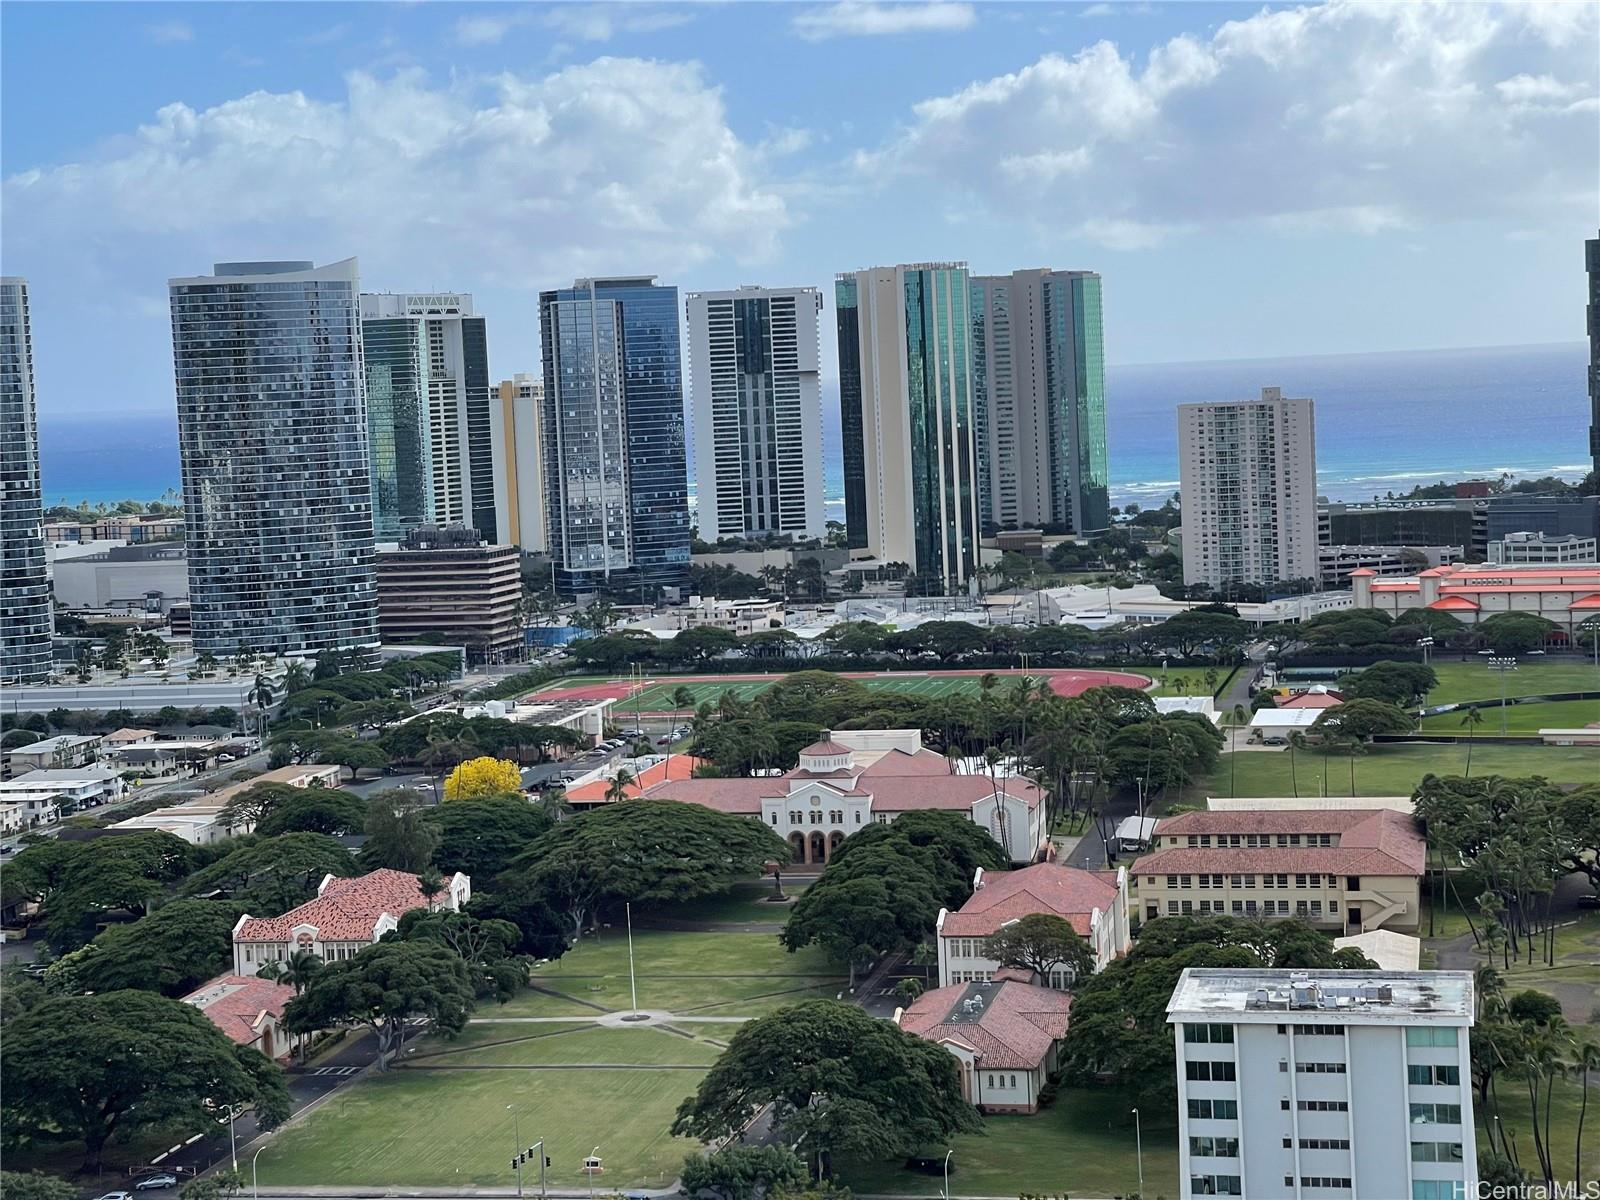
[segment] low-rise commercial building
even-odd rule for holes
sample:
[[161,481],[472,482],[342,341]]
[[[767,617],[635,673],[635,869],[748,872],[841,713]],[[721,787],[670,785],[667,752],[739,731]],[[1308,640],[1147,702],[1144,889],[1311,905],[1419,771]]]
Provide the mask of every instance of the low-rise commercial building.
[[1253,918],[1298,918],[1348,935],[1382,927],[1414,933],[1420,918],[1420,879],[1425,869],[1425,842],[1411,816],[1389,810],[1307,809],[1299,810],[1189,811],[1158,823],[1154,850],[1136,861],[1132,869],[1139,906],[1146,921],[1174,915],[1226,915]]
[[1571,644],[1582,622],[1600,613],[1600,564],[1580,565],[1524,566],[1455,565],[1432,568],[1407,578],[1379,578],[1372,572],[1357,570],[1351,576],[1355,609],[1378,610],[1394,616],[1420,608],[1444,612],[1470,626],[1501,613],[1516,612],[1542,616],[1561,628],[1551,636],[1551,644]]
[[242,915],[233,930],[234,973],[253,977],[266,962],[284,962],[300,950],[311,950],[326,963],[347,960],[398,926],[399,918],[413,908],[430,907],[436,910],[458,911],[471,897],[470,877],[458,872],[445,877],[445,889],[431,900],[422,891],[419,876],[401,871],[382,869],[352,879],[325,875],[314,898],[273,919]]
[[1503,538],[1488,543],[1487,563],[1493,565],[1537,565],[1596,564],[1599,541],[1594,537],[1582,537],[1571,534],[1556,536],[1536,532],[1520,531],[1506,534]]
[[0,781],[0,802],[31,801],[55,803],[63,816],[85,808],[98,806],[120,797],[126,789],[118,772],[102,766],[86,766],[29,771],[10,780]]
[[424,637],[465,646],[474,662],[510,661],[522,654],[520,553],[514,545],[487,545],[473,529],[459,526],[444,528],[426,526],[410,531],[397,548],[378,550],[376,560],[379,635],[386,641],[408,641]]
[[1321,545],[1318,549],[1320,583],[1326,588],[1348,588],[1351,571],[1364,568],[1375,571],[1378,575],[1408,575],[1420,569],[1463,560],[1466,548],[1460,545],[1436,547]]
[[[1003,968],[984,953],[985,940],[1024,916],[1047,913],[1065,919],[1090,945],[1097,972],[1128,950],[1130,944],[1127,871],[1090,871],[1049,862],[1007,872],[976,871],[973,894],[959,911],[940,910],[936,923],[939,980],[942,987],[994,979]],[[1056,967],[1042,985],[1065,989],[1074,981],[1070,967]]]
[[275,784],[294,788],[325,787],[335,788],[340,784],[342,768],[334,764],[297,764],[265,771],[247,780],[234,783],[217,790],[206,797],[207,802],[225,804],[235,796],[251,788],[265,784]]
[[1305,972],[1227,968],[1186,968],[1166,1008],[1176,1047],[1181,1197],[1344,1197],[1348,1200],[1454,1200],[1479,1194],[1469,1031],[1474,1022],[1473,976],[1468,972]]
[[188,602],[187,551],[182,543],[155,543],[112,547],[93,553],[55,559],[52,570],[53,589],[56,602],[68,610],[107,613],[142,613],[163,616],[175,605]]
[[154,810],[113,824],[112,829],[135,831],[160,830],[174,835],[193,845],[209,845],[235,835],[247,834],[253,830],[253,822],[246,821],[237,825],[225,824],[223,818],[225,805],[211,800],[177,805]]
[[[1075,585],[1040,590],[1036,605],[1039,623],[1072,623],[1095,629],[1131,622],[1145,624],[1160,622],[1199,606],[1203,602],[1169,599],[1153,584],[1138,584],[1124,589]],[[1320,614],[1352,607],[1353,599],[1349,591],[1331,591],[1284,597],[1260,603],[1233,603],[1241,618],[1255,626],[1305,621]]]
[[895,1023],[908,1032],[945,1047],[958,1061],[963,1098],[986,1113],[1031,1113],[1037,1110],[1039,1092],[1058,1063],[1060,1045],[1068,1027],[1071,996],[1063,992],[1035,985],[1008,972],[1006,978],[935,988],[917,998],[909,1008],[896,1012]]
[[644,792],[645,798],[678,800],[759,819],[791,844],[795,864],[825,865],[848,835],[875,823],[888,823],[904,812],[930,810],[961,811],[998,841],[1012,862],[1027,864],[1043,856],[1047,843],[1042,788],[1016,775],[992,780],[985,774],[954,774],[946,757],[921,745],[920,730],[839,730],[801,751],[798,767],[777,778],[695,778],[661,783]]

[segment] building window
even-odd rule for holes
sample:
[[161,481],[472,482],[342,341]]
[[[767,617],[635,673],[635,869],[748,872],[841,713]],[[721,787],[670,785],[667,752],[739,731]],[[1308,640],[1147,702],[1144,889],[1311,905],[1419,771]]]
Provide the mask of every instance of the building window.
[[1187,1112],[1190,1119],[1236,1120],[1238,1116],[1236,1100],[1198,1098],[1187,1100]]
[[1463,1153],[1462,1144],[1455,1142],[1413,1142],[1411,1146],[1411,1161],[1433,1163],[1458,1163],[1462,1161]]
[[775,826],[778,824],[778,817],[776,812],[772,812],[770,819],[770,823]]
[[862,813],[858,810],[854,812],[854,824],[862,824]]
[[[1297,1105],[1298,1111],[1313,1112],[1348,1112],[1348,1101],[1320,1100],[1298,1100]],[[1283,1101],[1283,1107],[1287,1109],[1287,1101]]]
[[1010,1082],[1009,1086],[1014,1090],[1017,1086],[1017,1078],[1014,1074],[1010,1076]]
[[1322,1189],[1351,1189],[1351,1179],[1343,1177],[1313,1177],[1301,1177],[1300,1183],[1303,1188]]
[[1408,1066],[1408,1082],[1413,1085],[1432,1085],[1459,1086],[1460,1082],[1459,1066],[1449,1065],[1440,1065],[1414,1064]]
[[1183,1039],[1186,1043],[1197,1044],[1232,1044],[1234,1040],[1234,1027],[1229,1024],[1184,1024],[1183,1029]]
[[1459,1104],[1412,1103],[1409,1107],[1411,1124],[1459,1124],[1461,1120],[1462,1110]]
[[987,1086],[991,1088],[995,1087],[994,1080],[994,1076],[991,1074],[987,1076]]
[[1198,1136],[1189,1138],[1191,1156],[1210,1157],[1238,1157],[1238,1139],[1233,1137]]
[[1450,1026],[1437,1027],[1423,1026],[1421,1027],[1408,1027],[1406,1031],[1406,1046],[1419,1048],[1432,1047],[1444,1047],[1453,1048],[1458,1045],[1458,1032],[1456,1027]]
[[1313,1150],[1350,1150],[1350,1143],[1349,1139],[1334,1138],[1302,1138],[1299,1143],[1300,1149]]
[[1190,1175],[1190,1191],[1192,1195],[1216,1195],[1239,1196],[1243,1194],[1240,1176],[1235,1175]]
[[1179,911],[1179,903],[1175,900],[1167,900],[1167,915],[1178,915]]
[[1464,1200],[1465,1189],[1462,1181],[1438,1180],[1413,1180],[1412,1185],[1411,1200]]
[[1232,1061],[1214,1060],[1192,1060],[1185,1063],[1187,1079],[1191,1081],[1222,1081],[1231,1082],[1236,1080],[1236,1066]]

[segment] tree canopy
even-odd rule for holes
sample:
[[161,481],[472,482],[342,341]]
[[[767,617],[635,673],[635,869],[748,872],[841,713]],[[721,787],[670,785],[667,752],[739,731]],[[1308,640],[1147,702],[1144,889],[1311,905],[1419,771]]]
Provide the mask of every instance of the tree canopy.
[[433,852],[434,859],[446,869],[465,873],[486,886],[507,867],[515,856],[552,827],[550,814],[520,794],[458,800],[422,810],[422,820],[439,831],[439,841]]
[[281,913],[311,898],[326,875],[348,877],[357,874],[357,864],[347,849],[333,837],[318,833],[293,833],[252,839],[185,879],[180,888],[181,895],[200,896],[219,890],[257,912]]
[[788,861],[790,847],[761,823],[695,805],[668,800],[629,799],[584,812],[555,825],[512,861],[509,884],[525,883],[571,921],[574,940],[600,906],[626,902],[670,903],[724,891],[732,880],[755,875],[766,861]]
[[139,921],[107,928],[86,945],[51,964],[47,978],[56,990],[102,993],[126,989],[152,990],[173,998],[184,995],[204,981],[227,971],[232,961],[231,932],[245,906],[236,902],[200,899],[172,900]]
[[1384,660],[1341,679],[1338,685],[1347,698],[1380,701],[1396,706],[1404,707],[1419,703],[1437,684],[1437,675],[1430,666]]
[[8,1026],[2,1052],[7,1094],[4,1115],[8,1135],[26,1140],[54,1128],[85,1143],[84,1170],[99,1171],[103,1147],[113,1135],[126,1136],[147,1128],[201,1133],[215,1128],[214,1104],[253,1103],[259,1126],[270,1130],[288,1116],[289,1102],[280,1069],[252,1048],[236,1047],[198,1008],[145,991],[116,991],[88,996],[59,997],[46,1000]]
[[1035,972],[1047,985],[1054,970],[1062,967],[1073,979],[1085,977],[1093,973],[1095,962],[1094,954],[1087,941],[1073,929],[1069,921],[1053,913],[1031,913],[1007,924],[984,941],[984,955],[1004,966]]
[[362,831],[366,816],[366,801],[350,792],[332,788],[291,788],[295,794],[274,802],[257,824],[254,831],[267,837],[296,832],[320,833],[335,836],[355,834]]
[[41,903],[44,911],[43,931],[45,940],[60,954],[89,942],[102,915],[115,910],[143,911],[166,894],[170,884],[181,878],[194,861],[195,849],[181,839],[163,831],[144,831],[123,836],[105,836],[82,842],[51,839],[28,846],[8,864],[5,871],[7,895],[29,897]]
[[742,1024],[695,1094],[681,1104],[671,1132],[711,1140],[738,1132],[763,1105],[773,1104],[773,1125],[787,1144],[803,1138],[808,1152],[816,1155],[821,1174],[830,1174],[833,1158],[843,1152],[878,1158],[904,1155],[962,1132],[976,1132],[982,1127],[977,1112],[962,1098],[956,1059],[944,1048],[905,1032],[852,1004],[815,999]]
[[360,864],[368,870],[386,868],[418,873],[431,863],[440,838],[438,826],[424,820],[421,798],[414,790],[396,787],[378,793],[369,798],[364,829],[368,837],[360,852]]
[[444,784],[444,798],[448,801],[470,800],[493,795],[517,794],[521,792],[521,772],[515,763],[489,756],[481,756],[461,762],[451,771]]

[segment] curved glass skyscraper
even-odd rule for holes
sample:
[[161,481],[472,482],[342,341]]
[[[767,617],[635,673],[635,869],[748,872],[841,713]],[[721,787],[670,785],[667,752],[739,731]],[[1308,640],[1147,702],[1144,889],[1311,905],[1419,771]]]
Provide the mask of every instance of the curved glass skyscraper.
[[48,676],[51,659],[52,609],[41,523],[41,493],[27,283],[23,278],[0,277],[0,683],[42,680]]
[[196,649],[222,655],[240,646],[279,652],[309,652],[377,643],[372,500],[361,352],[356,259],[316,269],[311,262],[217,263],[214,276],[169,280],[194,642]]

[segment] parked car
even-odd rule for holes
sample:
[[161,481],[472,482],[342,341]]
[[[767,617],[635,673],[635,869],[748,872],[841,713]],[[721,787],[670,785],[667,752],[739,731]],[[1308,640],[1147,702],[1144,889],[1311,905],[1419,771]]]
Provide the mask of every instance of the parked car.
[[1600,908],[1600,894],[1590,893],[1581,895],[1576,898],[1575,905],[1580,908]]
[[134,1186],[135,1191],[164,1189],[177,1186],[177,1177],[169,1173],[160,1173],[148,1176],[137,1181]]
[[1270,746],[1284,746],[1288,745],[1288,738],[1280,736],[1271,736],[1263,739],[1263,744]]
[[132,1193],[125,1191],[114,1191],[103,1195],[97,1198],[97,1200],[134,1200]]

